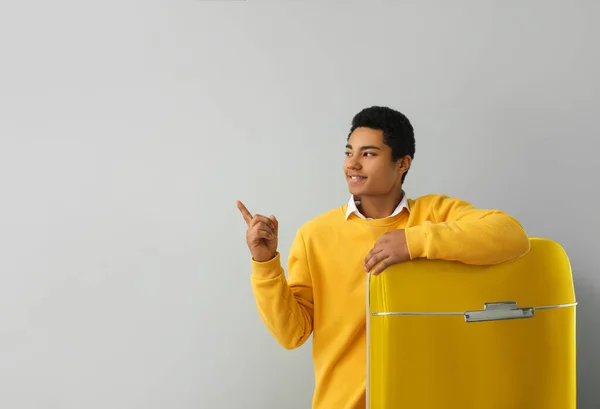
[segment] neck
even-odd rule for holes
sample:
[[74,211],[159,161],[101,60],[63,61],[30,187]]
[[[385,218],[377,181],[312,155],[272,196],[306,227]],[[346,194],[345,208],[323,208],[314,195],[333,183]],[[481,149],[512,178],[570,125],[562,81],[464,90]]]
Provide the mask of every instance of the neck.
[[376,219],[385,218],[391,215],[394,210],[399,204],[403,196],[403,191],[399,189],[389,195],[385,196],[361,196],[360,201],[359,210],[366,218]]

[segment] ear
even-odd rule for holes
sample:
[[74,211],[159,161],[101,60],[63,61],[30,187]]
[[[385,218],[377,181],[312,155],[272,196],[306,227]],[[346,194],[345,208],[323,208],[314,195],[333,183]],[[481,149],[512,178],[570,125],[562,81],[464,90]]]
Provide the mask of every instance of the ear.
[[406,155],[398,159],[398,170],[401,174],[406,173],[409,169],[411,165],[412,161],[412,158],[408,155]]

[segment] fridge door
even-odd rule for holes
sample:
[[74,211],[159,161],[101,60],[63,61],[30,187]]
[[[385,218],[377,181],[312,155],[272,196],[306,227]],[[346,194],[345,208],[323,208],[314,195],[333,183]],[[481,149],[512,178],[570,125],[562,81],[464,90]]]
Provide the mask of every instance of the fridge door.
[[367,277],[367,407],[373,409],[403,408],[420,409],[458,408],[463,409],[537,409],[575,409],[576,400],[575,355],[575,297],[570,263],[562,247],[550,240],[531,238],[531,251],[516,261],[492,266],[471,266],[460,263],[431,260],[419,260],[392,266],[380,275]]

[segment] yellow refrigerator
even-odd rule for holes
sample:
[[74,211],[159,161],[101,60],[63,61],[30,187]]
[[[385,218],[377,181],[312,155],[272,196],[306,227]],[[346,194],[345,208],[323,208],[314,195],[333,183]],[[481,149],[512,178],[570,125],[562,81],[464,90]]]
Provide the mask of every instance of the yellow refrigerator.
[[367,409],[576,409],[576,339],[575,322],[576,302],[570,262],[563,248],[555,242],[547,239],[531,238],[531,249],[527,254],[513,261],[491,266],[474,266],[457,262],[434,260],[416,260],[391,266],[379,276],[367,276]]

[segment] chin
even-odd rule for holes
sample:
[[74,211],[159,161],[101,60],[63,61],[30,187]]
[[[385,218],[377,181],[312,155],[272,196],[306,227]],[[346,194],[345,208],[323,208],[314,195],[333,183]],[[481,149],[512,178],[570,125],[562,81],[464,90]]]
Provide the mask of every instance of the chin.
[[349,186],[349,193],[355,196],[365,195],[365,189],[359,188],[355,186]]
[[369,184],[367,180],[364,180],[360,182],[350,181],[352,180],[348,179],[347,184],[349,191],[352,195],[360,196],[361,195],[367,195],[370,193]]

